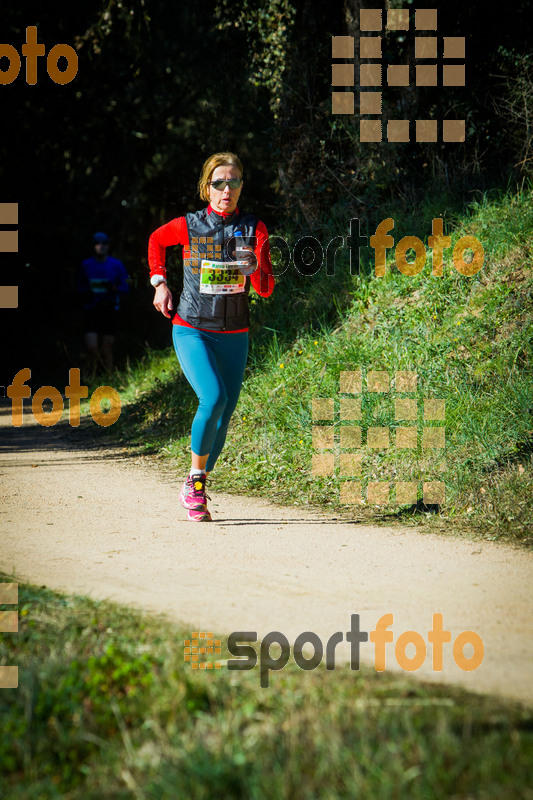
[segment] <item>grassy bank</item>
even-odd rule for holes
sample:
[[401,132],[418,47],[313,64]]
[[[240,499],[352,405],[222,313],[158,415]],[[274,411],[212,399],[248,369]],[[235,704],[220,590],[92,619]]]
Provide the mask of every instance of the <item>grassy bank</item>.
[[[306,673],[292,663],[271,676],[270,689],[260,689],[258,670],[194,672],[183,660],[183,641],[191,634],[160,618],[147,617],[117,605],[56,593],[44,588],[19,583],[19,632],[0,637],[0,663],[19,666],[19,688],[0,691],[0,710],[3,734],[0,742],[0,794],[10,800],[112,800],[174,800],[180,796],[198,800],[216,797],[252,800],[300,800],[370,798],[374,800],[462,798],[532,799],[530,768],[533,753],[533,717],[528,710],[487,697],[365,669],[355,672],[344,666],[328,673],[322,666]],[[221,659],[228,657],[223,636]],[[16,579],[2,574],[0,580],[9,582]]]
[[[418,235],[426,245],[432,216],[442,216],[453,246],[462,235],[473,235],[482,242],[485,259],[483,269],[471,278],[454,270],[449,249],[445,253],[443,277],[432,276],[430,249],[424,270],[417,276],[404,276],[394,265],[394,249],[389,249],[386,277],[373,276],[373,249],[363,249],[360,275],[350,275],[347,251],[340,251],[334,277],[323,269],[313,276],[300,276],[292,266],[279,277],[275,292],[267,301],[254,297],[250,355],[241,397],[231,424],[226,445],[213,474],[213,488],[270,497],[281,502],[316,505],[337,512],[346,510],[362,520],[430,522],[448,530],[472,531],[488,539],[506,538],[529,544],[533,541],[533,280],[532,257],[533,203],[531,191],[491,199],[484,197],[462,215],[447,213],[444,201],[411,215],[398,211],[394,231],[395,245],[403,235]],[[387,371],[393,388],[397,370],[417,371],[417,390],[404,396],[418,401],[418,421],[407,423],[395,420],[394,394],[366,393],[363,397],[362,442],[368,427],[387,427],[392,431],[389,450],[375,450],[363,445],[363,499],[369,481],[417,481],[418,503],[398,504],[392,491],[390,505],[341,505],[338,465],[330,476],[311,475],[311,458],[313,454],[311,400],[318,397],[339,398],[340,372],[357,369]],[[110,431],[132,445],[170,457],[180,473],[189,467],[189,432],[197,401],[181,372],[172,350],[163,352],[149,352],[141,362],[128,367],[113,380],[124,402],[123,414]],[[445,428],[445,449],[422,452],[420,438],[416,450],[395,450],[394,430],[403,424],[423,426],[423,399],[436,397],[445,401]],[[445,481],[446,500],[428,509],[423,502],[422,481]],[[348,233],[346,221],[333,227],[325,240]],[[338,416],[334,422],[336,450],[341,422]]]

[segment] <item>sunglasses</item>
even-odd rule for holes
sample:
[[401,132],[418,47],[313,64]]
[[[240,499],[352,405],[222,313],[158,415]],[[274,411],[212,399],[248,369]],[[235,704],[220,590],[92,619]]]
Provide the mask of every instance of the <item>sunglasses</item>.
[[242,183],[242,179],[238,179],[234,178],[229,180],[217,180],[208,182],[218,191],[221,191],[225,189],[226,185],[228,185],[230,189],[238,189]]

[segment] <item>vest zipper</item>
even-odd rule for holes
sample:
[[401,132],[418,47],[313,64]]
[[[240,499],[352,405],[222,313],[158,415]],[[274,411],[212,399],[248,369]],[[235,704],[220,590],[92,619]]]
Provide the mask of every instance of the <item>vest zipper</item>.
[[[225,231],[226,221],[223,216],[223,231],[222,229],[223,237],[222,250],[224,261],[227,256],[225,248],[226,244],[225,239]],[[222,330],[225,331],[226,329],[226,322],[227,300],[227,295],[224,295],[224,315],[223,326]]]

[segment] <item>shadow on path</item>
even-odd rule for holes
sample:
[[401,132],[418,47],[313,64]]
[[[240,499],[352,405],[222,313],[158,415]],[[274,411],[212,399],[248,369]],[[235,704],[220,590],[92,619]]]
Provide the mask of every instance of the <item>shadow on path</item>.
[[[76,453],[76,462],[97,459],[103,461],[138,457],[138,453],[128,451],[126,447],[111,440],[108,434],[104,434],[92,420],[82,420],[79,427],[70,426],[67,415],[53,426],[44,426],[36,422],[31,411],[31,398],[25,399],[22,425],[17,427],[12,424],[11,400],[7,398],[0,398],[0,457],[11,453],[66,452]],[[72,459],[66,458],[55,463],[72,463]],[[90,451],[90,455],[81,455],[79,450]],[[2,461],[4,467],[10,466],[11,462]],[[16,460],[19,466],[25,465],[23,461]],[[38,463],[39,459],[27,463],[31,464]]]

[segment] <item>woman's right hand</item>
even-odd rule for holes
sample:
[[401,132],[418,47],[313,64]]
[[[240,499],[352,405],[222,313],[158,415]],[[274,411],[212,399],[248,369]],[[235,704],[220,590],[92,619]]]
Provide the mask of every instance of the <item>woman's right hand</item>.
[[153,303],[154,307],[166,317],[170,319],[171,315],[169,312],[173,310],[172,294],[166,283],[160,283],[155,289],[155,293]]

